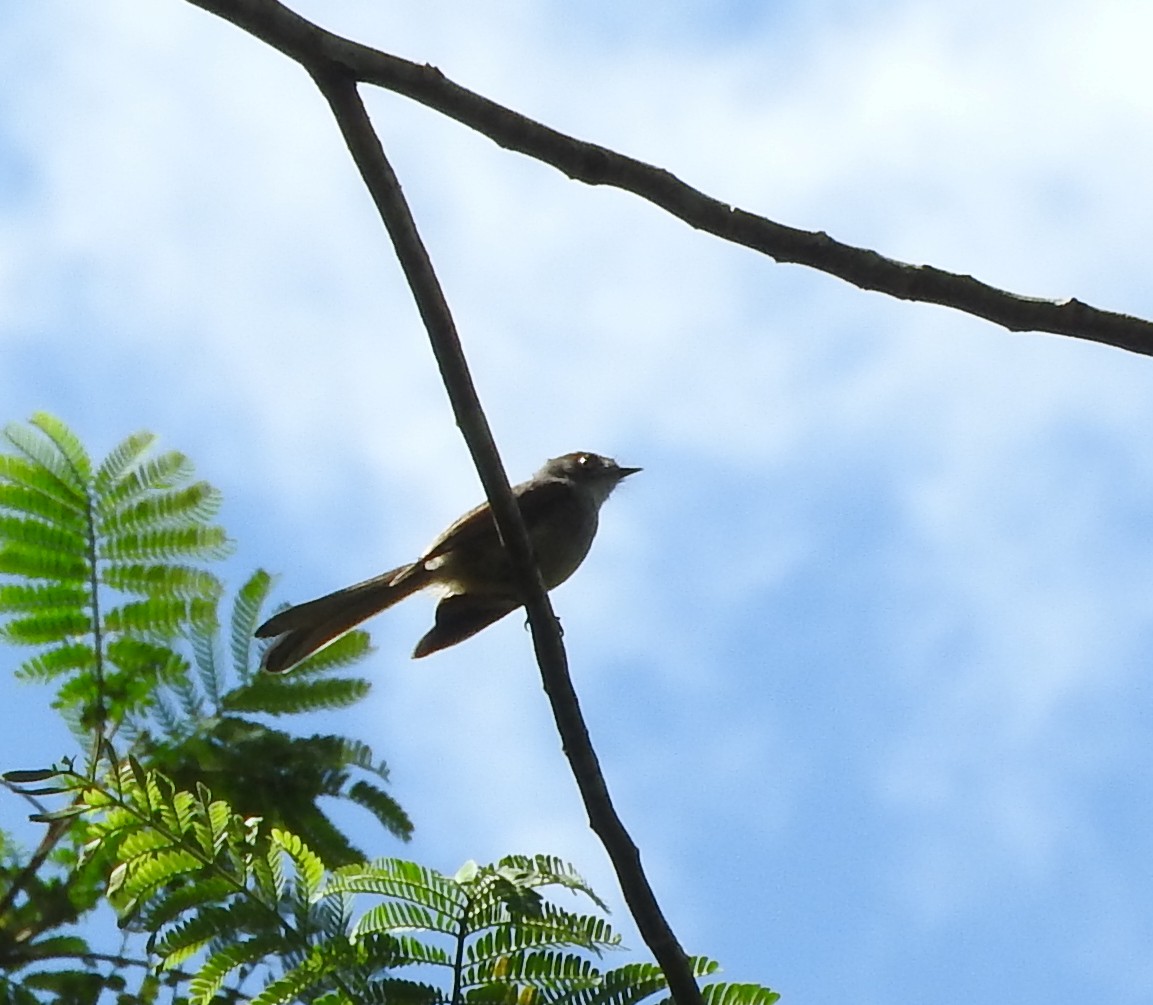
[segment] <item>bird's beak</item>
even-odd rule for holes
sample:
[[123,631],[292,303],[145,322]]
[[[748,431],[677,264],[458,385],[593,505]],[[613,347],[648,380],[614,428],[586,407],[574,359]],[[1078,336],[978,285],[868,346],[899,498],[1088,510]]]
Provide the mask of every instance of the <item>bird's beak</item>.
[[644,470],[641,467],[621,467],[619,470],[621,479]]

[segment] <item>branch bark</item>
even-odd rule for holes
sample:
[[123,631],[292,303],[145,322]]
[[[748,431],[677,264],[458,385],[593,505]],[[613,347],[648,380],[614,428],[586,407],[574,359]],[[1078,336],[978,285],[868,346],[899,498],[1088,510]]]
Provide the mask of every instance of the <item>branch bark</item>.
[[691,187],[666,170],[561,133],[450,81],[437,68],[401,59],[324,30],[273,0],[188,0],[195,5],[230,21],[307,67],[329,67],[362,82],[375,84],[428,106],[491,138],[498,145],[548,163],[572,178],[593,185],[609,185],[636,194],[700,230],[767,255],[779,262],[806,265],[856,285],[901,299],[938,304],[979,317],[1015,332],[1034,331],[1065,335],[1153,356],[1153,321],[1099,309],[1075,299],[1053,300],[1028,297],[999,289],[969,276],[897,261],[872,250],[841,243],[825,233],[797,229],[732,206]]
[[331,108],[343,136],[389,234],[421,314],[456,417],[493,510],[495,522],[519,578],[544,686],[593,830],[598,834],[613,864],[626,901],[642,935],[664,973],[677,1005],[703,1005],[689,960],[666,921],[641,865],[639,853],[614,809],[573,688],[558,623],[540,575],[529,538],[472,381],[449,308],[398,181],[357,92],[355,80],[329,65],[308,67]]

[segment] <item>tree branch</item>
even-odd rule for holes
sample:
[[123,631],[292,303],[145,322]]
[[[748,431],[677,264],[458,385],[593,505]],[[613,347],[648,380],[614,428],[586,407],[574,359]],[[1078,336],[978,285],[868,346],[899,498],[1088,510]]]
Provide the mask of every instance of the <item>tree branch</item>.
[[499,532],[512,561],[525,602],[542,679],[568,757],[593,828],[602,841],[613,864],[626,901],[642,935],[664,973],[677,1005],[701,1005],[702,1001],[689,961],[662,913],[643,870],[637,848],[615,812],[572,685],[558,623],[540,575],[529,538],[472,381],[449,308],[395,174],[376,135],[351,77],[327,67],[308,67],[330,106],[346,143],[386,227],[425,324],[456,418],[483,483]]
[[825,233],[792,228],[717,200],[682,182],[666,170],[561,133],[453,83],[437,69],[392,56],[324,30],[273,0],[188,0],[230,21],[309,68],[338,70],[356,80],[374,84],[414,99],[489,137],[498,144],[551,165],[572,178],[593,185],[610,185],[639,195],[699,230],[750,248],[781,262],[806,265],[856,285],[901,299],[939,304],[985,319],[1012,331],[1035,331],[1066,335],[1153,356],[1153,322],[1093,307],[1073,298],[1057,301],[1022,296],[998,289],[969,276],[893,260],[874,251],[838,242]]

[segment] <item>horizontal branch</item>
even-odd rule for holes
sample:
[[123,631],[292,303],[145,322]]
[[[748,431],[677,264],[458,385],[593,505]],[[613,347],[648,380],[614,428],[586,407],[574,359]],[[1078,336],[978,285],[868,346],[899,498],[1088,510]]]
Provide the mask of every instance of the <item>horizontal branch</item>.
[[695,228],[763,253],[779,262],[806,265],[864,288],[902,299],[938,304],[980,317],[1012,331],[1048,332],[1092,341],[1153,356],[1153,322],[1096,308],[1075,299],[1055,301],[1021,296],[993,287],[970,276],[897,261],[871,250],[842,243],[823,233],[792,228],[717,200],[684,183],[668,171],[561,133],[452,82],[434,67],[404,60],[326,31],[273,0],[189,0],[193,4],[231,21],[312,70],[338,69],[359,81],[371,83],[418,101],[489,137],[500,146],[528,155],[590,185],[610,185],[635,194],[659,206]]

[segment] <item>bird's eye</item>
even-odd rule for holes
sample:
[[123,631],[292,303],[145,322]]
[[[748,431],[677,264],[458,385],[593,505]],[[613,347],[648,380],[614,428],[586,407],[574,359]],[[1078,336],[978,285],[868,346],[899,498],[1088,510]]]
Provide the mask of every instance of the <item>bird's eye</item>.
[[577,458],[577,464],[582,467],[588,467],[592,462],[592,455],[586,453],[582,453]]

